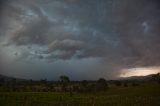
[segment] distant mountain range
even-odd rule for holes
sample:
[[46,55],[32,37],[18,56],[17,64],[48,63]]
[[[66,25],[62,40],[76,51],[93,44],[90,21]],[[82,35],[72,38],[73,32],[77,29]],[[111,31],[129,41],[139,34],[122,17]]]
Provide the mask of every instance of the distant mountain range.
[[145,80],[143,81],[152,80],[154,78],[152,77],[156,74],[149,74],[151,75],[143,76],[137,76],[125,77],[121,77],[120,80]]
[[0,79],[9,80],[13,79],[15,78],[7,77],[9,76],[0,75]]
[[3,75],[0,74],[0,80],[3,79],[5,81],[10,81],[14,79],[18,80],[19,81],[24,81],[25,79],[16,78]]

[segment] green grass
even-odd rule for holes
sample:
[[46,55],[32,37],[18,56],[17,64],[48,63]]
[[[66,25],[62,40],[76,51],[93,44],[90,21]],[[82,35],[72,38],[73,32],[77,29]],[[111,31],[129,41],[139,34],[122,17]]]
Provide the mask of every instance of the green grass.
[[133,87],[125,87],[127,88],[122,87],[118,88],[119,87],[111,88],[105,92],[90,93],[86,94],[74,93],[72,97],[69,96],[69,93],[55,93],[49,92],[45,93],[43,92],[39,93],[31,92],[1,92],[0,95],[0,106],[160,106],[160,85],[156,84],[142,84],[144,85]]

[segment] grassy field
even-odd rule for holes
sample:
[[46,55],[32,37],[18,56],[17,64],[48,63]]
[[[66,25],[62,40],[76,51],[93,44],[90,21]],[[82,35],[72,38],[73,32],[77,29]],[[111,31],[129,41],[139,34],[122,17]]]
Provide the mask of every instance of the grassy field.
[[73,96],[71,97],[70,98],[69,93],[65,93],[45,92],[20,92],[1,92],[0,95],[0,106],[160,106],[160,85],[156,84],[145,84],[138,86],[134,87],[130,86],[131,87],[116,87],[110,88],[106,91],[104,92],[90,93],[86,94],[78,93],[73,93]]

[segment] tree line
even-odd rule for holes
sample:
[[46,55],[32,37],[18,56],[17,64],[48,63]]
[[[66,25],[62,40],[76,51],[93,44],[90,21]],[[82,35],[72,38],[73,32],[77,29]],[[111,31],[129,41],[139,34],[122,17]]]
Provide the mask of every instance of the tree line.
[[[47,79],[43,79],[39,81],[29,80],[19,80],[14,78],[8,81],[3,78],[0,78],[0,91],[11,91],[9,92],[15,91],[19,92],[23,91],[34,92],[69,92],[71,96],[74,93],[72,92],[83,93],[88,93],[92,92],[107,91],[111,86],[122,87],[135,86],[139,86],[139,81],[120,80],[113,80],[107,81],[107,80],[103,78],[99,78],[98,80],[94,81],[83,80],[81,81],[71,81],[69,77],[64,75],[63,75],[59,77],[59,81],[47,81]],[[152,77],[151,81],[155,81],[159,83],[160,83],[160,73],[152,75]]]

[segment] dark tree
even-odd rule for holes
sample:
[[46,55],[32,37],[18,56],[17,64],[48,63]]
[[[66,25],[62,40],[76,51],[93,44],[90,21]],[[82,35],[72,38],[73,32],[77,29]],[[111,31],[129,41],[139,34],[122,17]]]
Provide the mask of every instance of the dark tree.
[[60,81],[62,86],[62,90],[65,91],[67,91],[67,88],[66,88],[68,85],[70,81],[69,77],[67,76],[60,76]]
[[96,86],[96,90],[101,91],[105,91],[108,87],[107,81],[103,78],[101,78],[97,81]]

